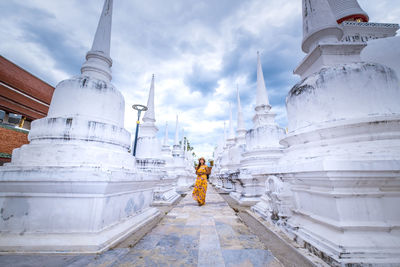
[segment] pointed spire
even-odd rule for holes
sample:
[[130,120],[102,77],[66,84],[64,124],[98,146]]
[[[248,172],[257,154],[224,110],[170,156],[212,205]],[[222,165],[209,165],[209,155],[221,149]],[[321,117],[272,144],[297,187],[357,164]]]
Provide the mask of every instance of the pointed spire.
[[232,108],[232,106],[230,102],[229,104],[230,113],[229,124],[229,135],[228,139],[234,139],[235,137],[234,129],[233,124]]
[[107,81],[111,81],[112,77],[111,71],[112,61],[110,57],[111,30],[112,20],[112,12],[113,0],[105,0],[100,18],[91,50],[86,54],[86,62],[82,66],[81,71],[82,75],[89,76],[98,79]]
[[168,122],[166,122],[165,127],[165,133],[164,137],[163,146],[168,146]]
[[176,115],[176,126],[175,133],[174,146],[179,146],[179,127],[178,129],[179,124],[178,119],[178,115]]
[[112,12],[113,0],[105,0],[103,7],[102,13],[99,21],[94,40],[92,46],[91,51],[96,52],[100,52],[104,54],[105,56],[110,57],[110,50],[111,32],[112,16]]
[[245,124],[244,122],[242,109],[240,99],[240,95],[238,85],[237,86],[237,107],[238,111],[237,118],[237,133],[242,132],[240,131],[245,131]]
[[270,106],[269,102],[266,88],[261,64],[260,55],[258,51],[257,52],[257,88],[256,103],[256,107],[267,106],[271,107]]
[[153,73],[151,83],[148,100],[147,105],[148,110],[146,111],[144,116],[143,119],[144,122],[153,122],[153,123],[157,120],[155,120],[154,101],[154,75]]

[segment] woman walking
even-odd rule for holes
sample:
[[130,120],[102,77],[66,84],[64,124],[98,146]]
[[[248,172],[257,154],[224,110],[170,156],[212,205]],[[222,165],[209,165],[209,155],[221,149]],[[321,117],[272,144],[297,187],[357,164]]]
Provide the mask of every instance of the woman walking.
[[207,174],[210,174],[211,168],[207,167],[205,163],[205,158],[201,157],[198,164],[196,168],[196,171],[197,177],[192,195],[193,199],[197,200],[197,201],[200,207],[201,206],[205,204],[206,193],[207,189]]

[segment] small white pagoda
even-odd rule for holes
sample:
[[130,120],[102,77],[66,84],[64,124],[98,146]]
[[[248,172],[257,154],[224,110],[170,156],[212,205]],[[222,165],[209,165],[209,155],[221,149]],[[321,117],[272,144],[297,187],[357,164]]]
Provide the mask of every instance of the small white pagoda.
[[165,169],[167,172],[167,174],[171,176],[174,170],[174,159],[172,155],[172,151],[170,145],[168,145],[169,141],[168,134],[168,123],[166,123],[165,128],[163,143],[162,147],[161,148],[161,157],[165,162]]

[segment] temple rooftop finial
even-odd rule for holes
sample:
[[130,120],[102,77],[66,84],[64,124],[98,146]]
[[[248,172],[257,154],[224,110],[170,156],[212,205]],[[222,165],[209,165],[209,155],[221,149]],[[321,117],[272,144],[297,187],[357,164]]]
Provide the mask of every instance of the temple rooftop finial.
[[339,24],[345,21],[369,22],[369,17],[367,13],[361,8],[357,0],[328,0],[328,2],[331,8],[336,20]]
[[259,107],[266,106],[270,108],[269,99],[268,101],[268,96],[265,84],[262,67],[260,58],[260,54],[258,50],[257,53],[257,85],[256,104],[256,108]]
[[103,8],[97,28],[91,50],[87,53],[86,58],[86,62],[82,66],[81,71],[82,75],[90,76],[96,78],[100,80],[111,81],[112,77],[111,71],[112,61],[110,54],[111,33],[112,19],[112,12],[113,0],[105,0],[104,3]]
[[154,83],[155,77],[153,73],[151,83],[148,100],[147,104],[147,108],[148,108],[144,115],[143,120],[145,122],[153,122],[153,124],[156,120],[155,119],[154,99]]

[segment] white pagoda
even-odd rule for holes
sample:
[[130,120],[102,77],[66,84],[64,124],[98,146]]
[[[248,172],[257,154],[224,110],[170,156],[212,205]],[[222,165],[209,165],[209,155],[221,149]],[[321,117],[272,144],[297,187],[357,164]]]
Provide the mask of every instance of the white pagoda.
[[147,106],[148,108],[143,117],[143,124],[140,125],[137,146],[136,161],[138,170],[150,180],[156,180],[157,184],[154,190],[153,201],[154,199],[153,205],[171,205],[179,199],[179,195],[176,191],[176,179],[174,175],[170,175],[166,168],[166,162],[162,156],[160,143],[157,137],[158,128],[156,126],[154,98],[155,96],[154,74],[152,77]]
[[368,40],[393,36],[399,27],[395,24],[368,23],[368,16],[359,6],[356,0],[303,0],[303,36],[302,49],[307,54],[295,71],[301,77],[301,81],[292,88],[285,99],[288,117],[288,135],[280,142],[288,147],[279,163],[276,174],[285,182],[290,182],[294,205],[292,209],[293,214],[287,221],[286,229],[300,243],[323,256],[332,266],[341,266],[355,264],[394,266],[400,263],[400,214],[398,206],[400,202],[400,94],[399,81],[395,72],[388,67],[374,62],[363,62],[360,57],[360,53],[367,45]]
[[0,220],[0,251],[14,253],[77,253],[91,253],[104,251],[137,230],[139,226],[147,223],[159,215],[159,211],[151,206],[153,195],[154,181],[147,181],[137,172],[135,158],[128,152],[131,140],[130,134],[124,127],[124,116],[125,102],[123,96],[112,84],[110,49],[111,28],[113,0],[105,0],[100,19],[91,50],[86,55],[86,60],[81,69],[81,75],[62,81],[56,86],[47,117],[32,122],[31,130],[29,136],[30,143],[14,150],[11,163],[0,168],[0,201],[2,220]]
[[176,119],[176,125],[174,143],[172,151],[172,155],[174,160],[174,165],[172,175],[176,176],[177,182],[177,192],[182,194],[187,192],[195,182],[195,172],[193,167],[188,166],[188,162],[186,158],[185,141],[183,131],[182,132],[182,139],[180,142],[179,135],[179,120],[177,114]]
[[[285,132],[275,121],[275,115],[271,110],[262,70],[261,62],[259,53],[257,53],[257,88],[255,114],[253,118],[253,128],[247,131],[245,138],[246,144],[245,149],[241,157],[239,173],[236,179],[234,191],[230,193],[230,196],[237,201],[239,205],[247,206],[251,206],[257,203],[265,191],[265,183],[267,176],[275,165],[282,153],[282,147],[278,141],[284,137]],[[243,123],[238,128],[238,130],[243,131]]]

